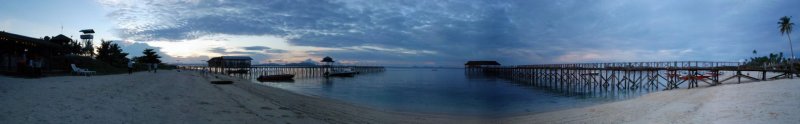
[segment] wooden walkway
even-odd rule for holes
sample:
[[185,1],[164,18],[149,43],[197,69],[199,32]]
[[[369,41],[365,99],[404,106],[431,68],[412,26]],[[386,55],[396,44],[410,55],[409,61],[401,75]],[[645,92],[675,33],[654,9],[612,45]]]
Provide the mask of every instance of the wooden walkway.
[[180,67],[181,69],[188,70],[204,71],[205,72],[217,74],[226,74],[232,76],[248,79],[254,79],[261,75],[286,74],[294,74],[296,79],[301,78],[305,78],[324,77],[323,73],[327,70],[334,69],[338,69],[351,68],[355,71],[361,73],[384,72],[385,68],[381,66],[255,66],[244,68],[231,68],[211,67],[199,65],[189,66],[185,65]]
[[528,80],[529,85],[540,85],[561,88],[566,87],[568,88],[573,87],[591,89],[634,89],[639,88],[658,89],[693,88],[701,85],[713,86],[726,83],[734,83],[761,81],[771,80],[794,77],[788,66],[752,67],[747,67],[738,62],[682,61],[674,61],[672,62],[630,62],[606,63],[551,64],[508,66],[480,67],[473,67],[465,69],[468,75],[490,75],[518,80]]

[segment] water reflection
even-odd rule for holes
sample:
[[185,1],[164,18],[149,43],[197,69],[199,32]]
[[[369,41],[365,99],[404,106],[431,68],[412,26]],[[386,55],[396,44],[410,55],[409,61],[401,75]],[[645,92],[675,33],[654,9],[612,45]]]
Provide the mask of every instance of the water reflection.
[[392,111],[425,113],[459,115],[486,116],[506,116],[531,113],[537,113],[591,105],[617,100],[639,95],[644,92],[615,91],[611,92],[591,92],[557,89],[529,80],[511,80],[490,75],[472,75],[464,74],[464,69],[423,69],[389,68],[385,72],[359,74],[354,77],[344,78],[306,78],[296,79],[294,83],[283,83],[265,82],[261,84],[280,88],[299,93],[344,101],[360,105]]

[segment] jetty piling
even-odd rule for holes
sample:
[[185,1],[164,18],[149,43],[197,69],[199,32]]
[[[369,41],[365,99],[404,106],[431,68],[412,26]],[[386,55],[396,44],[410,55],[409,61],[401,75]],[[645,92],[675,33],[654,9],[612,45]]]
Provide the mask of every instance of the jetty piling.
[[[555,64],[522,65],[512,66],[502,66],[492,63],[489,64],[485,61],[469,61],[465,67],[465,72],[467,76],[485,75],[511,79],[528,85],[548,87],[554,89],[568,91],[586,91],[601,90],[605,91],[624,90],[654,90],[661,89],[665,90],[681,88],[696,88],[702,85],[709,86],[713,86],[726,83],[732,83],[751,82],[773,80],[793,77],[791,66],[785,65],[776,65],[768,67],[756,67],[746,66],[739,62],[688,61],[652,62],[629,62],[595,63]],[[487,65],[475,65],[478,63]],[[772,76],[769,74],[778,74]]]

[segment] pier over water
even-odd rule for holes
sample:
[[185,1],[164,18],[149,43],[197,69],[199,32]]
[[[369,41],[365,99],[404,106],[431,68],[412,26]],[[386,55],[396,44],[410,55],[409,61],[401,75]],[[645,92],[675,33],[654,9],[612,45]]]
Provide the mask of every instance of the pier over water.
[[773,80],[795,77],[796,73],[793,72],[789,64],[777,64],[770,66],[746,66],[741,62],[684,61],[674,61],[670,62],[631,62],[597,63],[557,64],[524,65],[510,66],[500,66],[499,64],[479,65],[472,65],[468,62],[465,66],[466,75],[490,75],[519,81],[525,84],[549,87],[549,88],[573,91],[613,90],[616,89],[662,89],[666,90],[680,88],[693,88],[701,86],[712,86],[729,83],[734,83],[751,82]]

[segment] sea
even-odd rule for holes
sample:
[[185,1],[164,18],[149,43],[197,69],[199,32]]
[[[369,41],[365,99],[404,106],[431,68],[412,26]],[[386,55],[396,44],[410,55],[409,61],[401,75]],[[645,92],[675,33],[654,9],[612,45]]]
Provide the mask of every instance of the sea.
[[659,90],[644,90],[640,89],[630,90],[610,90],[605,91],[583,90],[579,92],[565,90],[550,86],[532,85],[535,81],[527,80],[521,81],[491,75],[471,74],[461,68],[388,68],[382,72],[364,73],[349,77],[331,77],[297,78],[293,81],[269,82],[252,81],[256,83],[282,89],[301,94],[325,98],[380,110],[398,112],[463,116],[498,117],[503,117],[532,114],[583,107],[628,99]]

